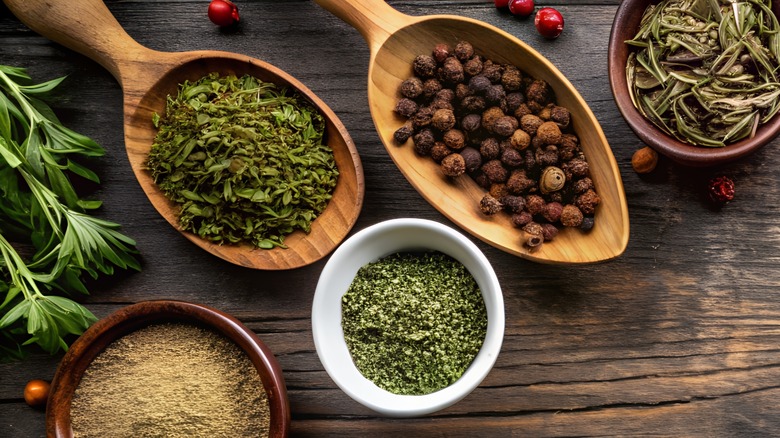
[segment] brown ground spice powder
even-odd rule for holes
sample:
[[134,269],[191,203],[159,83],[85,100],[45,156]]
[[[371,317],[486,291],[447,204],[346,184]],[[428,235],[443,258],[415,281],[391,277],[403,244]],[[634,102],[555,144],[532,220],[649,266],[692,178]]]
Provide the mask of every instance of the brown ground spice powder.
[[224,336],[194,325],[174,323],[152,325],[129,334],[115,341],[96,357],[85,372],[74,395],[71,406],[71,418],[74,437],[235,437],[268,436],[270,416],[268,399],[260,378],[249,358],[238,346]]

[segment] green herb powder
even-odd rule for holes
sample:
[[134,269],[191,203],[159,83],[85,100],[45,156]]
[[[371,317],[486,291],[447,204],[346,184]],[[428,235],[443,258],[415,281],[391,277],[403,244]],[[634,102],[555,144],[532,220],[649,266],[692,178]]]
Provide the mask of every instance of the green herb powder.
[[347,292],[342,299],[342,326],[346,342],[355,364],[363,375],[380,387],[395,394],[420,395],[434,392],[450,385],[460,378],[476,356],[485,338],[487,326],[487,312],[481,292],[473,277],[459,261],[439,252],[424,253],[398,253],[361,267]]
[[297,229],[309,233],[312,222],[327,206],[337,183],[338,171],[332,151],[323,141],[325,126],[324,117],[301,95],[249,76],[238,77],[211,74],[195,82],[183,82],[175,99],[169,96],[164,118],[155,114],[154,122],[159,130],[146,162],[154,180],[165,195],[181,206],[179,219],[180,227],[210,241],[225,243],[249,242],[260,248],[284,247],[284,237]]

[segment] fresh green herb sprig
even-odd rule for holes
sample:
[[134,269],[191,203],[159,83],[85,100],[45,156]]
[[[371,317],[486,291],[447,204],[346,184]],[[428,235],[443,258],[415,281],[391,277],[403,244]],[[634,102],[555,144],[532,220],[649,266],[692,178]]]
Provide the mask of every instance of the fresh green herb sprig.
[[181,84],[176,98],[169,96],[165,116],[155,115],[154,122],[159,129],[147,161],[147,165],[156,183],[168,197],[180,206],[179,223],[182,228],[208,240],[219,243],[247,242],[264,249],[283,247],[285,236],[299,229],[309,233],[312,222],[327,206],[337,182],[338,171],[332,150],[323,143],[325,124],[323,116],[299,94],[249,76],[240,77],[211,74],[196,81]]
[[100,201],[80,199],[68,175],[76,175],[96,183],[100,180],[93,171],[71,159],[77,157],[96,157],[104,154],[104,150],[94,141],[63,126],[43,98],[63,81],[64,77],[35,85],[24,68],[0,65],[0,256],[0,347],[0,361],[23,357],[25,345],[36,344],[51,354],[68,347],[64,338],[70,334],[79,335],[97,319],[89,310],[69,298],[55,294],[88,293],[83,279],[86,274],[94,278],[101,274],[113,274],[114,267],[140,269],[133,240],[119,232],[117,224],[90,216],[87,211],[100,207]]
[[342,299],[342,327],[347,345],[353,360],[360,373],[381,388],[396,394],[419,395],[431,393],[449,386],[460,378],[479,352],[487,332],[487,312],[481,292],[474,278],[460,262],[442,253],[397,253],[361,267]]
[[638,49],[629,55],[626,71],[630,94],[634,105],[643,115],[662,130],[681,141],[700,146],[719,147],[753,136],[759,125],[768,121],[780,110],[780,84],[777,77],[780,64],[780,25],[770,6],[771,2],[760,0],[664,0],[656,5],[650,5],[644,13],[638,34],[626,43]]

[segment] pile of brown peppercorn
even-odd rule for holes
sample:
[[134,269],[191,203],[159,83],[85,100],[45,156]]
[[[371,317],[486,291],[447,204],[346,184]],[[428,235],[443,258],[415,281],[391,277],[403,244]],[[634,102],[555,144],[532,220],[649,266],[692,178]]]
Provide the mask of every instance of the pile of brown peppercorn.
[[401,96],[393,110],[407,121],[393,134],[396,143],[405,144],[411,137],[417,155],[430,157],[441,166],[442,173],[448,177],[470,176],[488,192],[479,202],[480,210],[487,215],[493,215],[503,211],[511,215],[512,224],[525,232],[524,241],[527,246],[535,247],[554,238],[561,227],[575,227],[588,231],[594,226],[594,214],[600,200],[590,176],[588,163],[571,128],[571,115],[567,108],[556,105],[554,93],[547,82],[528,76],[516,66],[494,62],[475,53],[473,45],[461,40],[454,47],[443,43],[437,44],[430,54],[418,55],[413,62],[413,76],[403,81],[399,89]]

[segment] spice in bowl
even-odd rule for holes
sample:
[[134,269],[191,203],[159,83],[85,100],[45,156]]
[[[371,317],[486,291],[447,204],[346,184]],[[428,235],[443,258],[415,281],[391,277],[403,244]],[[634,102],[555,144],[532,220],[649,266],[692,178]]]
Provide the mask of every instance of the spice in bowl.
[[302,96],[285,88],[248,76],[240,77],[211,74],[194,82],[185,81],[180,87],[176,97],[169,96],[165,116],[155,115],[153,122],[159,129],[146,162],[153,178],[165,195],[180,207],[179,226],[217,244],[247,242],[259,248],[268,249],[284,246],[284,237],[297,230],[309,233],[312,222],[324,211],[336,187],[338,170],[332,150],[324,142],[325,122],[323,116]]
[[777,73],[780,62],[780,25],[767,1],[681,0],[664,0],[645,9],[638,32],[627,44],[637,49],[630,53],[627,61],[626,76],[632,103],[643,116],[664,132],[682,142],[697,146],[720,147],[754,136],[759,125],[768,122],[780,108],[780,82]]
[[87,367],[73,396],[70,409],[71,424],[75,437],[136,436],[190,437],[195,436],[268,436],[270,420],[269,401],[258,372],[246,354],[232,341],[210,330],[189,324],[179,323],[159,323],[136,330],[112,342]]
[[482,346],[487,330],[487,312],[481,292],[474,278],[460,262],[440,252],[413,253],[409,252],[390,255],[360,268],[347,291],[342,298],[342,326],[346,343],[353,360],[360,373],[378,386],[394,394],[411,395],[429,394],[444,388],[457,381],[473,361]]
[[467,175],[486,191],[484,198],[474,201],[484,215],[509,214],[514,227],[521,229],[521,239],[529,249],[538,248],[543,242],[553,240],[561,228],[568,227],[588,231],[593,227],[596,210],[601,201],[590,175],[590,168],[573,127],[572,116],[567,108],[557,105],[553,89],[546,81],[528,75],[515,65],[498,63],[477,54],[470,43],[461,40],[454,46],[438,43],[431,53],[418,55],[412,65],[413,75],[401,83],[395,112],[407,122],[394,133],[396,143],[404,144],[411,138],[416,154],[438,161],[444,177],[455,178]]

